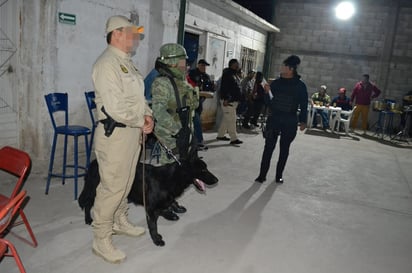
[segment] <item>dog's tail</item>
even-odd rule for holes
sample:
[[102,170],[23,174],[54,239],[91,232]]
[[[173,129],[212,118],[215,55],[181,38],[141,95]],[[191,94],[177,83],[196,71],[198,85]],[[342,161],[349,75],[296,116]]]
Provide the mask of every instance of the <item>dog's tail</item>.
[[78,203],[80,207],[83,211],[86,207],[91,207],[93,206],[96,193],[96,189],[98,184],[99,184],[100,180],[98,165],[97,160],[93,160],[90,164],[88,169],[84,177],[84,186],[82,191],[78,198]]

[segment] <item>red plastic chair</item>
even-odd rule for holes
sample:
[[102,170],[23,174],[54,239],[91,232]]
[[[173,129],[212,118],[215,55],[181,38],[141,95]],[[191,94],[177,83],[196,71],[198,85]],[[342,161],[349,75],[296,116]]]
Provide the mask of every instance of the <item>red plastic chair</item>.
[[9,241],[3,238],[4,233],[10,226],[13,220],[21,209],[22,204],[25,200],[26,195],[26,191],[22,191],[9,201],[0,211],[0,234],[2,234],[0,241],[0,261],[4,256],[13,257],[21,273],[25,273],[26,272],[22,262],[14,245]]
[[[19,178],[10,196],[7,196],[3,194],[0,194],[0,209],[2,209],[9,203],[11,199],[15,198],[21,191],[25,181],[28,176],[30,172],[31,166],[31,160],[29,155],[23,151],[9,146],[6,146],[0,149],[0,169],[13,175]],[[20,225],[24,223],[29,234],[32,240],[32,243],[26,240],[25,241],[34,247],[37,247],[38,244],[31,227],[23,210],[23,208],[19,208],[18,212],[20,217],[22,221],[14,222],[12,226]],[[0,231],[0,237],[2,237],[4,231]],[[8,227],[9,230],[12,227]]]

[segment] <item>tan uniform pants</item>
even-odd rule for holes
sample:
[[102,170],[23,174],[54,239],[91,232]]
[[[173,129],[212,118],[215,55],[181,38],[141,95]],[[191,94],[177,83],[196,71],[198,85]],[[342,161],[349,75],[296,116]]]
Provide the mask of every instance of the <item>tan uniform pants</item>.
[[359,117],[360,115],[362,119],[362,128],[363,130],[367,130],[368,117],[369,111],[369,105],[355,105],[357,106],[353,113],[351,124],[351,128],[354,129],[356,129]]
[[220,102],[222,109],[223,115],[221,123],[218,132],[218,137],[224,137],[225,134],[228,133],[231,141],[235,141],[237,139],[236,124],[236,111],[238,104],[238,102],[231,102],[231,107],[230,105],[226,106],[223,106],[223,100],[220,101]]
[[140,128],[133,128],[129,127],[123,128],[115,128],[112,135],[108,138],[104,134],[103,124],[99,124],[96,129],[95,138],[95,153],[99,165],[100,183],[96,190],[96,196],[93,211],[93,232],[96,237],[103,238],[111,235],[114,221],[122,215],[127,215],[128,206],[127,203],[127,197],[130,191],[135,176],[136,166],[141,148],[140,142],[142,132]]

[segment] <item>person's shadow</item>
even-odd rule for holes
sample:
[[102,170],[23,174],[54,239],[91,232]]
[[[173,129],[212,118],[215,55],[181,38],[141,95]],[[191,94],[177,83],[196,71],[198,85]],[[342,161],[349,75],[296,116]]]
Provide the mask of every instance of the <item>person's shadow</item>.
[[[185,264],[185,271],[190,272],[222,272],[222,268],[228,269],[242,256],[242,252],[246,249],[248,244],[253,237],[259,227],[261,220],[261,214],[265,207],[271,199],[277,187],[276,183],[270,183],[262,194],[247,206],[248,203],[261,186],[259,183],[254,183],[238,197],[225,209],[214,215],[199,222],[189,224],[185,229],[180,238],[176,242],[179,246],[180,257],[203,257],[203,259],[212,258],[207,263],[207,271],[199,271],[199,263],[190,262]],[[198,239],[200,235],[203,239]],[[194,267],[192,271],[190,267]]]

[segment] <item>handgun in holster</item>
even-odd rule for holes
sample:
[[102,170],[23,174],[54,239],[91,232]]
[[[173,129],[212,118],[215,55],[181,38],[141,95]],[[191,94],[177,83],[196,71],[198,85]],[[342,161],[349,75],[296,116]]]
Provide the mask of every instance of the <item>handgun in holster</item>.
[[100,122],[104,125],[105,135],[106,137],[110,137],[116,127],[122,127],[122,128],[126,127],[126,125],[122,123],[118,122],[115,121],[105,110],[104,106],[102,106],[101,111],[105,114],[107,118],[99,121]]

